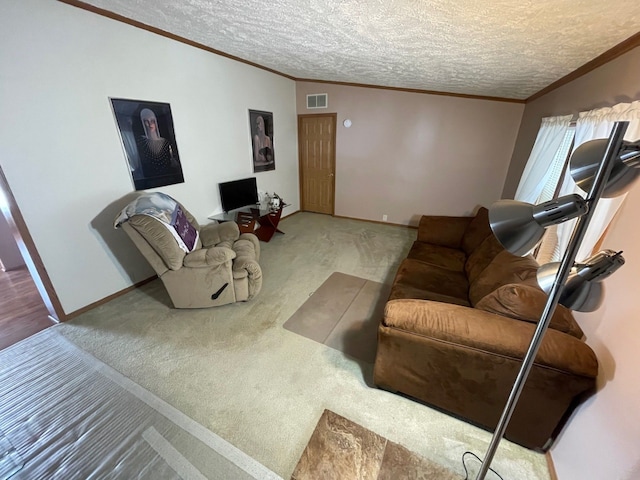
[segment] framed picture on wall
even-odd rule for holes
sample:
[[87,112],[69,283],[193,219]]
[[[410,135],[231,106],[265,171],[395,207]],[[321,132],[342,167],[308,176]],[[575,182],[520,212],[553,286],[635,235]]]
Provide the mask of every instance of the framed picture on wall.
[[132,179],[136,190],[141,190],[184,182],[184,178],[176,141],[170,105],[165,103],[137,100],[110,98],[111,103]]
[[275,159],[273,141],[273,114],[269,112],[249,110],[249,114],[252,148],[252,155],[253,169],[254,173],[275,170]]

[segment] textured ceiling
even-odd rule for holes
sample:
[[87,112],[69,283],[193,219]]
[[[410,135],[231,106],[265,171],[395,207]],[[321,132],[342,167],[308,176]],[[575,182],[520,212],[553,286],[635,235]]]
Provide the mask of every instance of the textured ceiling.
[[353,83],[473,95],[525,99],[566,75],[638,32],[640,24],[640,0],[630,0],[421,0],[84,0],[89,4],[296,78]]

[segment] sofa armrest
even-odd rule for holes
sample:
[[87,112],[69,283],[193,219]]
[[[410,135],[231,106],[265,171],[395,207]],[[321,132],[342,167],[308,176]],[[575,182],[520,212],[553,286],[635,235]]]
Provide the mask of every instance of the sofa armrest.
[[224,241],[232,242],[239,238],[240,234],[238,225],[234,222],[224,222],[222,223],[213,223],[202,226],[199,232],[201,242],[205,248],[214,246]]
[[[513,385],[534,332],[535,325],[467,307],[422,300],[395,300],[387,302],[384,321],[379,326],[374,375],[374,385],[415,398],[490,430],[494,430]],[[578,403],[595,390],[598,364],[595,355],[588,345],[573,337],[558,331],[547,330],[505,433],[505,438],[531,449],[544,451],[550,447],[564,422]]]
[[188,254],[184,257],[183,266],[190,268],[196,268],[209,267],[223,264],[232,260],[236,257],[236,253],[231,249],[224,247],[212,247],[207,249],[205,248],[197,250]]
[[[261,247],[260,249],[260,243],[257,236],[253,233],[244,233],[239,236],[239,241],[246,240],[252,245],[252,251],[250,252],[254,257],[257,262],[260,258]],[[243,252],[237,251],[239,256],[243,256]],[[233,249],[236,249],[235,244]]]
[[262,277],[261,267],[255,260],[244,257],[238,257],[233,263],[232,269],[234,273],[234,277],[239,272],[241,277],[248,276],[252,278],[257,279]]
[[238,257],[233,263],[232,273],[235,281],[243,278],[247,278],[247,300],[250,300],[256,296],[261,290],[262,284],[262,271],[258,262],[248,257]]
[[[537,325],[469,307],[425,300],[403,299],[389,301],[385,308],[383,326],[470,349],[521,361],[525,355]],[[595,378],[598,372],[598,363],[595,353],[586,343],[570,335],[549,328],[545,333],[536,357],[535,364],[579,376]]]
[[465,232],[474,217],[431,216],[423,215],[419,221],[417,241],[457,249],[461,248],[462,240]]

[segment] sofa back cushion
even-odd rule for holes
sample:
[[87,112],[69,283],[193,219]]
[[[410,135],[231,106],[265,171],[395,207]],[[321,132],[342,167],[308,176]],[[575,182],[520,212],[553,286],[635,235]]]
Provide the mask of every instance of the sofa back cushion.
[[417,298],[460,304],[469,306],[467,295],[469,287],[465,274],[461,271],[454,271],[435,265],[431,265],[417,260],[406,258],[401,264],[394,279],[390,299],[403,298]]
[[[508,284],[498,288],[481,299],[475,306],[478,309],[532,323],[538,323],[547,300],[547,296],[542,289],[536,286],[524,284]],[[550,322],[549,327],[569,334],[577,338],[581,339],[584,335],[569,309],[558,304]]]
[[489,224],[488,213],[488,209],[484,207],[480,207],[474,218],[470,222],[466,229],[462,239],[461,246],[467,255],[471,254],[483,241],[492,231]]
[[531,256],[521,257],[512,254],[505,249],[495,256],[486,268],[470,283],[469,294],[470,303],[475,307],[478,302],[485,296],[504,285],[515,283],[537,286],[537,281],[536,277],[538,266],[537,262]]
[[159,220],[147,215],[135,215],[128,220],[131,226],[146,240],[153,249],[162,259],[170,270],[177,270],[182,267],[185,253],[178,244],[175,238],[171,235],[166,226],[162,224]]
[[505,250],[493,233],[490,233],[477,248],[475,248],[467,258],[464,267],[469,283],[473,282],[479,275],[491,262],[497,254]]

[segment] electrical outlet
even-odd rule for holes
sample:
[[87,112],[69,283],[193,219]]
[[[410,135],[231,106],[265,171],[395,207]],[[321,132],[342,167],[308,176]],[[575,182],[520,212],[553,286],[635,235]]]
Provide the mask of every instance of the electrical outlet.
[[387,221],[387,216],[385,213],[382,217],[383,222],[384,221]]

